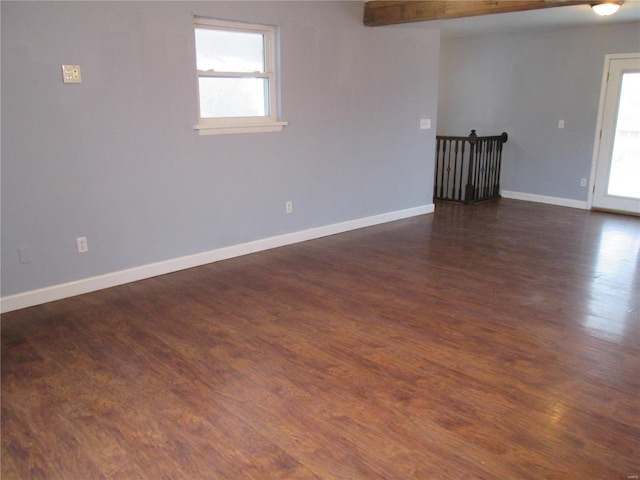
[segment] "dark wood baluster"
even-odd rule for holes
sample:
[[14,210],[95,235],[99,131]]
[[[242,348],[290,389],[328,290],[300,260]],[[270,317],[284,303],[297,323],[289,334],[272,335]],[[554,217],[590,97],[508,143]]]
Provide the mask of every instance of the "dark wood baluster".
[[502,156],[503,145],[507,142],[508,136],[506,132],[503,132],[499,144],[499,152],[497,164],[497,171],[498,171],[497,175],[496,196],[500,195],[501,170]]
[[457,194],[457,201],[462,201],[463,189],[462,191],[463,184],[463,180],[465,161],[465,151],[466,141],[461,141],[460,168],[460,175]]
[[443,156],[441,176],[441,198],[446,198],[446,190],[445,177],[447,160],[448,152],[450,146],[450,142],[447,140],[445,143],[445,147],[443,151]]
[[480,139],[479,138],[476,148],[475,176],[474,181],[474,202],[478,200],[481,196],[482,188],[482,174],[484,163],[485,141]]
[[482,190],[481,199],[484,200],[489,198],[490,172],[491,164],[491,159],[493,151],[493,141],[489,139],[485,141],[485,158],[483,176]]
[[452,188],[451,192],[451,196],[450,196],[452,200],[456,200],[456,193],[457,189],[456,186],[458,179],[458,166],[460,161],[459,154],[459,139],[454,142],[455,147],[454,162],[454,170]]
[[494,153],[492,159],[492,174],[491,189],[489,194],[492,198],[497,196],[497,191],[496,187],[498,183],[498,168],[497,168],[499,152],[500,140],[496,139],[494,142]]
[[481,197],[483,200],[489,198],[491,165],[491,160],[493,152],[493,141],[489,139],[485,141],[485,159],[483,175],[482,192]]
[[482,174],[484,170],[485,155],[486,149],[486,141],[479,139],[477,147],[476,178],[475,183],[475,195],[474,200],[477,201],[482,198],[482,183],[483,181]]
[[435,200],[439,197],[438,193],[439,183],[438,185],[439,171],[440,155],[440,151],[442,139],[438,137],[436,139],[436,155],[434,169],[434,177],[433,196]]
[[447,162],[446,175],[446,194],[445,198],[448,200],[451,199],[451,167],[452,161],[453,145],[453,141],[450,141],[449,145],[449,149]]
[[439,198],[443,198],[443,180],[444,162],[446,151],[446,140],[442,140],[440,155],[438,167],[439,171],[439,179],[440,177],[439,184],[440,191],[438,197]]

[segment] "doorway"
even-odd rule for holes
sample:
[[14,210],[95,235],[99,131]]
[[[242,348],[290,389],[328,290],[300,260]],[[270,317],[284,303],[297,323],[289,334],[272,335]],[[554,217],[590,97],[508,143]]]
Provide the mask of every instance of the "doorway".
[[615,211],[640,215],[640,54],[606,55],[600,104],[592,178],[591,208]]

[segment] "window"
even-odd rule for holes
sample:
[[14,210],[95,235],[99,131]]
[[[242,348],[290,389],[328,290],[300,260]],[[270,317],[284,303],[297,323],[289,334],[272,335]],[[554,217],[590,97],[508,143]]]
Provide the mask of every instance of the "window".
[[195,127],[201,134],[238,133],[280,131],[287,122],[277,121],[277,101],[275,28],[271,26],[232,22],[196,17],[194,21],[198,84],[199,121]]

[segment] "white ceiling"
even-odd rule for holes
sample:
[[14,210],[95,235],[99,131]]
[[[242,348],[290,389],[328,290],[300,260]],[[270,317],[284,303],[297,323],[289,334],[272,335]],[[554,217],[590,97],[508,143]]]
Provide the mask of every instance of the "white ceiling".
[[595,14],[589,5],[567,6],[527,11],[471,17],[455,19],[421,22],[424,27],[440,27],[443,37],[448,38],[495,33],[500,33],[552,27],[557,27],[593,24],[607,24],[625,22],[638,22],[638,33],[640,42],[640,0],[627,0],[616,14],[609,17],[601,17]]

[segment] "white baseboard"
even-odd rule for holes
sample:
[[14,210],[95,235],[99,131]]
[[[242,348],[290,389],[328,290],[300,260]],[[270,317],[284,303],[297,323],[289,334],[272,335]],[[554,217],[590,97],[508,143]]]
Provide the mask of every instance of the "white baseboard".
[[501,191],[501,197],[506,198],[541,203],[587,210],[588,206],[586,201],[578,201],[578,200],[546,196],[520,192],[505,191]]
[[11,311],[120,285],[211,263],[253,253],[349,231],[411,217],[435,212],[434,203],[421,206],[387,213],[286,234],[213,250],[201,253],[177,258],[98,276],[8,296],[0,298],[0,312],[5,313]]

